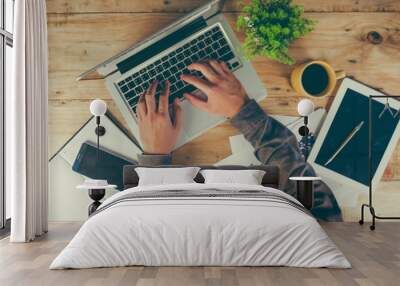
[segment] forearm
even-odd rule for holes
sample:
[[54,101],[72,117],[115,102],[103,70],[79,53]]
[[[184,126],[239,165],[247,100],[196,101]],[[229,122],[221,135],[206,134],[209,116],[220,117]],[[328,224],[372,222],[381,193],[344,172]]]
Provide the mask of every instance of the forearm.
[[[293,196],[296,196],[296,184],[288,178],[292,176],[315,176],[315,172],[311,166],[307,163],[301,155],[295,135],[286,127],[271,117],[267,115],[255,101],[249,101],[236,116],[231,119],[232,125],[239,129],[246,139],[251,143],[255,150],[256,157],[264,164],[280,166],[280,189]],[[341,220],[341,214],[340,209],[333,194],[327,185],[322,182],[317,182],[315,188],[315,195],[314,208],[311,210],[316,217],[326,220]]]
[[138,164],[140,165],[151,166],[170,165],[172,162],[172,158],[170,154],[140,154],[142,155],[138,155]]
[[299,175],[299,170],[304,170],[306,165],[299,151],[296,138],[290,130],[274,119],[266,114],[255,101],[249,101],[236,116],[231,119],[232,125],[239,129],[246,139],[251,143],[255,150],[256,157],[264,164],[279,166],[281,170],[280,179],[280,187],[290,194],[295,196],[295,184],[288,180],[290,176]]

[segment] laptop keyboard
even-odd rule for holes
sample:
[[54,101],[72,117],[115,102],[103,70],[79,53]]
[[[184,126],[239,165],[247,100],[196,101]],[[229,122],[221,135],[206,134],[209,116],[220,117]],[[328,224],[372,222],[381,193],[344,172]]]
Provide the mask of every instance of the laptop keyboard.
[[212,59],[224,61],[232,71],[237,69],[240,65],[218,24],[216,26],[198,35],[198,37],[188,42],[159,59],[151,63],[144,68],[117,83],[117,87],[128,103],[131,109],[135,112],[140,95],[146,91],[154,80],[159,80],[159,85],[156,92],[157,100],[159,96],[164,89],[164,83],[167,79],[170,83],[170,92],[169,101],[170,105],[176,98],[184,99],[183,94],[197,89],[193,86],[179,79],[181,74],[191,74],[201,78],[205,78],[199,71],[189,71],[186,66],[203,59]]

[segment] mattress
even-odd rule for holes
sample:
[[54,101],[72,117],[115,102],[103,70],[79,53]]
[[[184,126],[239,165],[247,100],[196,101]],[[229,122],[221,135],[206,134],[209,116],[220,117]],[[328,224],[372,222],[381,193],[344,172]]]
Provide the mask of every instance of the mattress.
[[350,264],[343,254],[330,239],[314,217],[294,198],[277,189],[262,186],[229,184],[194,184],[184,184],[135,187],[116,194],[106,200],[99,208],[84,224],[72,240],[50,265],[51,269],[106,267],[114,267],[140,265],[149,266],[276,266],[311,267],[350,268]]

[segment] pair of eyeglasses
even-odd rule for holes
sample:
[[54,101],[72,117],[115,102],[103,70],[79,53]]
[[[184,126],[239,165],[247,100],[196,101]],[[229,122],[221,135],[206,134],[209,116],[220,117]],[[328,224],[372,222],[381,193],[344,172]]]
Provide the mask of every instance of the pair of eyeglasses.
[[400,109],[395,113],[393,112],[391,106],[390,108],[389,100],[390,99],[386,98],[386,102],[383,109],[379,115],[378,117],[380,120],[382,116],[387,112],[389,112],[393,118],[396,118],[400,113]]

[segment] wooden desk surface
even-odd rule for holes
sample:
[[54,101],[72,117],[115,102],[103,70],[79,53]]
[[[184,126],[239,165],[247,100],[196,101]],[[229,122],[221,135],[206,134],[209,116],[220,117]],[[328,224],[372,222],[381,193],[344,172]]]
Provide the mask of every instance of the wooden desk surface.
[[[122,117],[106,90],[104,83],[100,81],[76,82],[76,77],[82,72],[101,62],[132,44],[145,38],[181,16],[186,12],[209,1],[206,0],[141,0],[47,0],[49,56],[49,157],[89,118],[89,102],[95,98],[102,98],[108,102],[110,110],[123,122]],[[310,59],[323,59],[331,63],[335,69],[345,70],[348,75],[390,94],[400,94],[400,1],[396,0],[297,0],[296,3],[303,4],[308,17],[318,20],[315,31],[294,43],[289,52],[300,63]],[[253,63],[268,90],[269,95],[261,104],[264,109],[271,114],[296,115],[297,102],[301,99],[292,89],[288,79],[293,66],[286,66],[259,56]],[[177,150],[174,154],[175,163],[191,163],[212,164],[231,154],[227,137],[238,133],[229,123],[224,123]],[[385,180],[400,180],[400,147],[398,146],[385,173]],[[234,27],[235,20],[240,11],[239,1],[226,1],[224,12]],[[377,31],[382,37],[382,42],[378,44],[371,43],[366,36],[371,31]],[[318,106],[327,106],[332,98],[314,100]],[[239,38],[243,40],[243,35],[238,33]]]

